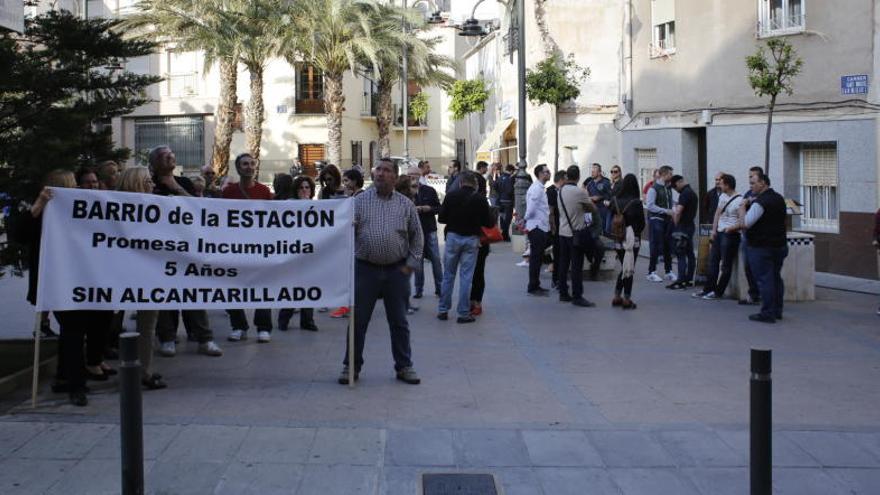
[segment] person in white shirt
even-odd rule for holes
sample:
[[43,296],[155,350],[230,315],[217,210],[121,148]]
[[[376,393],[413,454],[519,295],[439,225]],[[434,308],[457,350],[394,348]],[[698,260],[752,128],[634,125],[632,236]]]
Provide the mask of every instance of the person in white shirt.
[[713,300],[722,298],[729,282],[731,275],[733,263],[738,253],[741,237],[738,227],[740,220],[740,206],[743,200],[742,195],[736,192],[736,180],[732,175],[722,174],[720,180],[721,193],[718,200],[718,206],[714,216],[712,235],[712,245],[708,268],[707,281],[702,291],[696,293],[692,296],[708,300]]
[[545,249],[549,238],[550,226],[549,220],[550,210],[544,186],[549,181],[551,174],[546,164],[540,164],[534,168],[534,174],[537,180],[529,187],[526,196],[526,212],[524,216],[525,224],[531,249],[529,259],[529,280],[527,289],[528,295],[547,296],[550,291],[541,287],[539,277]]

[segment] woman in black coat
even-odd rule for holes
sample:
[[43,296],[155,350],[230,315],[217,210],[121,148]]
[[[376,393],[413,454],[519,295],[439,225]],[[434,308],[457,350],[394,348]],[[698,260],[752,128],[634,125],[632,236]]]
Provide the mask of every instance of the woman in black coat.
[[615,247],[621,267],[617,279],[612,306],[619,307],[623,309],[635,309],[636,305],[631,298],[633,283],[633,275],[635,262],[638,257],[641,238],[641,233],[645,227],[645,214],[640,197],[640,193],[637,178],[632,174],[627,174],[622,181],[618,194],[612,199],[610,207],[613,219],[617,213],[622,213],[625,227],[622,238],[615,239]]

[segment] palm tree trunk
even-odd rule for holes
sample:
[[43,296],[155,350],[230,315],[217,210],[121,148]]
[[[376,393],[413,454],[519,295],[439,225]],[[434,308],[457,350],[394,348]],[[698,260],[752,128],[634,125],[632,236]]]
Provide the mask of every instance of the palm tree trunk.
[[342,86],[343,78],[343,74],[325,74],[324,85],[324,101],[328,127],[328,143],[327,158],[328,162],[341,168],[342,142],[342,124],[345,99]]
[[764,173],[769,176],[770,171],[769,167],[770,161],[769,155],[770,151],[770,143],[774,108],[775,108],[776,95],[773,95],[769,104],[767,125],[765,141],[765,162]]
[[381,157],[387,157],[391,155],[390,142],[390,129],[392,124],[393,114],[392,94],[393,84],[382,77],[377,84],[377,106],[376,119],[378,131],[378,141],[379,153]]
[[234,131],[233,126],[235,118],[235,107],[237,100],[237,64],[234,58],[228,57],[221,59],[219,63],[220,81],[220,96],[215,115],[216,126],[212,151],[212,168],[216,171],[218,176],[224,176],[228,173],[229,154],[230,146]]
[[[251,95],[247,107],[245,123],[246,141],[246,145],[248,152],[256,159],[259,159],[262,133],[262,126],[264,118],[263,89],[263,69],[262,65],[248,66],[250,78],[249,82]],[[259,161],[257,160],[257,164],[256,177],[259,177]]]

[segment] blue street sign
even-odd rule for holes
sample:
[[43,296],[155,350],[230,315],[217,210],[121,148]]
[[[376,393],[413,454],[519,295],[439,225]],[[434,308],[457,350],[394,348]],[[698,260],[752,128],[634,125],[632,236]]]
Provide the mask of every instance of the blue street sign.
[[869,86],[869,79],[868,75],[847,75],[841,77],[841,95],[848,95],[867,94]]

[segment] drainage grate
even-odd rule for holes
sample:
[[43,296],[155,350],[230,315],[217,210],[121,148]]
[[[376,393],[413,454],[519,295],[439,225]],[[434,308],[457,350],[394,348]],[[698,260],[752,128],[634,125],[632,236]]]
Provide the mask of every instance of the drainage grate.
[[436,474],[422,474],[423,495],[498,495],[494,478],[491,474],[438,473]]

